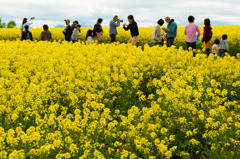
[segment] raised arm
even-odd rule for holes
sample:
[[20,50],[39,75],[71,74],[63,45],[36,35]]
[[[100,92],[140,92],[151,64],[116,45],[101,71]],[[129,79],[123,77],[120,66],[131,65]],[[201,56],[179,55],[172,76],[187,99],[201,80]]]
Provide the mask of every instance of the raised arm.
[[116,27],[119,27],[120,26],[120,22],[117,22],[117,23],[113,21],[109,22],[112,23],[110,24]]
[[31,20],[27,22],[26,21],[25,25],[29,25],[28,26],[33,24],[33,20]]

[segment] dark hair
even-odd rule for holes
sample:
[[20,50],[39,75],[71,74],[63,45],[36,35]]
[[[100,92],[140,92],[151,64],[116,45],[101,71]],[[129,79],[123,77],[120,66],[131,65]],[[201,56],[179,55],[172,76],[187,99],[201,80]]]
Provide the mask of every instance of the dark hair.
[[223,36],[222,34],[222,39],[225,40],[229,37],[225,34]]
[[78,24],[80,23],[76,20],[72,23],[76,23]]
[[101,18],[100,18],[96,21],[99,23],[100,23],[104,20]]
[[217,46],[220,42],[219,38],[218,40],[217,38],[214,42],[214,44],[217,44]]
[[23,18],[23,20],[22,24],[25,24],[27,22],[27,18]]
[[190,23],[194,21],[196,19],[192,16],[190,16],[189,15],[188,20]]
[[205,18],[207,19],[204,19],[204,25],[207,26],[211,26],[211,22],[209,18]]
[[88,40],[87,39],[90,35],[92,38],[93,29],[92,31],[91,29],[87,31],[86,39],[84,40]]
[[129,19],[134,20],[134,16],[133,15],[129,15],[128,18]]
[[27,30],[29,29],[29,26],[27,25],[26,24],[24,28]]
[[118,18],[118,16],[116,14],[113,19]]
[[164,20],[163,19],[159,19],[157,23],[161,26],[164,24]]
[[78,24],[76,27],[80,27],[82,26]]
[[44,30],[48,30],[49,26],[48,28],[48,25],[44,24],[43,27]]

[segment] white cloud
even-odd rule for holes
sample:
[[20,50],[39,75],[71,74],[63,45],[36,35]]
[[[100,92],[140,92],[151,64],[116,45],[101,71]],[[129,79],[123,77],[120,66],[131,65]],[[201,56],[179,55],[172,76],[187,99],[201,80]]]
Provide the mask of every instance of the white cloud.
[[203,24],[203,19],[207,17],[211,18],[213,24],[219,24],[240,25],[240,12],[239,14],[240,7],[239,0],[230,0],[226,1],[218,0],[203,0],[199,1],[191,0],[170,0],[166,1],[154,0],[149,1],[143,0],[92,0],[73,0],[69,1],[49,0],[8,0],[10,1],[3,0],[2,0],[0,7],[1,13],[0,17],[2,17],[4,21],[14,20],[18,22],[18,26],[20,26],[22,18],[26,17],[30,18],[32,16],[36,17],[36,21],[33,27],[40,27],[47,22],[51,28],[59,24],[64,24],[64,19],[68,18],[72,20],[78,20],[82,23],[94,26],[99,17],[104,18],[103,25],[107,27],[110,20],[116,14],[126,22],[128,14],[133,14],[139,26],[150,26],[155,25],[157,20],[166,16],[172,17],[180,25],[187,25],[187,18],[190,14],[196,16],[196,23]]

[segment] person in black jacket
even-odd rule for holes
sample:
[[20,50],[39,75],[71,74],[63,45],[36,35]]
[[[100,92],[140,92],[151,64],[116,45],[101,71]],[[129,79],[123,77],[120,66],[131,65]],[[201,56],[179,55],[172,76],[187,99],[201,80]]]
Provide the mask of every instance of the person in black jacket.
[[33,41],[32,33],[29,31],[29,26],[27,25],[25,25],[24,29],[25,27],[25,31],[22,32],[22,34],[21,41],[25,40],[29,40]]
[[65,20],[66,24],[66,27],[64,31],[63,32],[64,36],[64,40],[67,41],[71,41],[72,31],[70,24],[70,20],[68,19]]
[[96,41],[94,40],[102,41],[103,39],[103,30],[101,25],[103,21],[102,17],[101,19],[100,17],[97,22],[94,26],[93,33],[93,40]]
[[136,45],[136,44],[138,41],[139,37],[139,33],[137,24],[134,19],[133,15],[129,15],[128,18],[129,24],[128,26],[125,22],[123,25],[123,27],[126,31],[130,29],[131,35],[132,36],[129,40],[128,43],[130,43],[132,45]]

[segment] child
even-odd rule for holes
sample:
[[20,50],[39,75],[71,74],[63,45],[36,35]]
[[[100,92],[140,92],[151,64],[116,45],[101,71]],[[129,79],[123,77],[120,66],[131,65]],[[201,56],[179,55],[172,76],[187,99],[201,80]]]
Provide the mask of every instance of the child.
[[217,39],[214,41],[214,45],[212,47],[212,52],[215,56],[217,54],[218,56],[219,52],[219,43],[220,43],[219,39]]
[[27,25],[25,25],[24,29],[26,30],[22,32],[22,34],[21,41],[25,40],[29,40],[33,41],[32,33],[29,31],[29,26]]
[[74,28],[72,35],[71,39],[72,37],[72,41],[73,43],[78,42],[78,37],[81,35],[77,32],[81,32],[81,26],[79,24],[75,27],[77,28]]
[[92,43],[93,39],[93,30],[88,30],[86,37],[86,39],[85,40],[90,42],[88,43]]
[[225,34],[223,35],[222,36],[222,40],[219,45],[220,49],[219,47],[219,56],[222,57],[223,56],[225,52],[229,52],[228,43],[226,40],[227,40],[227,35]]

